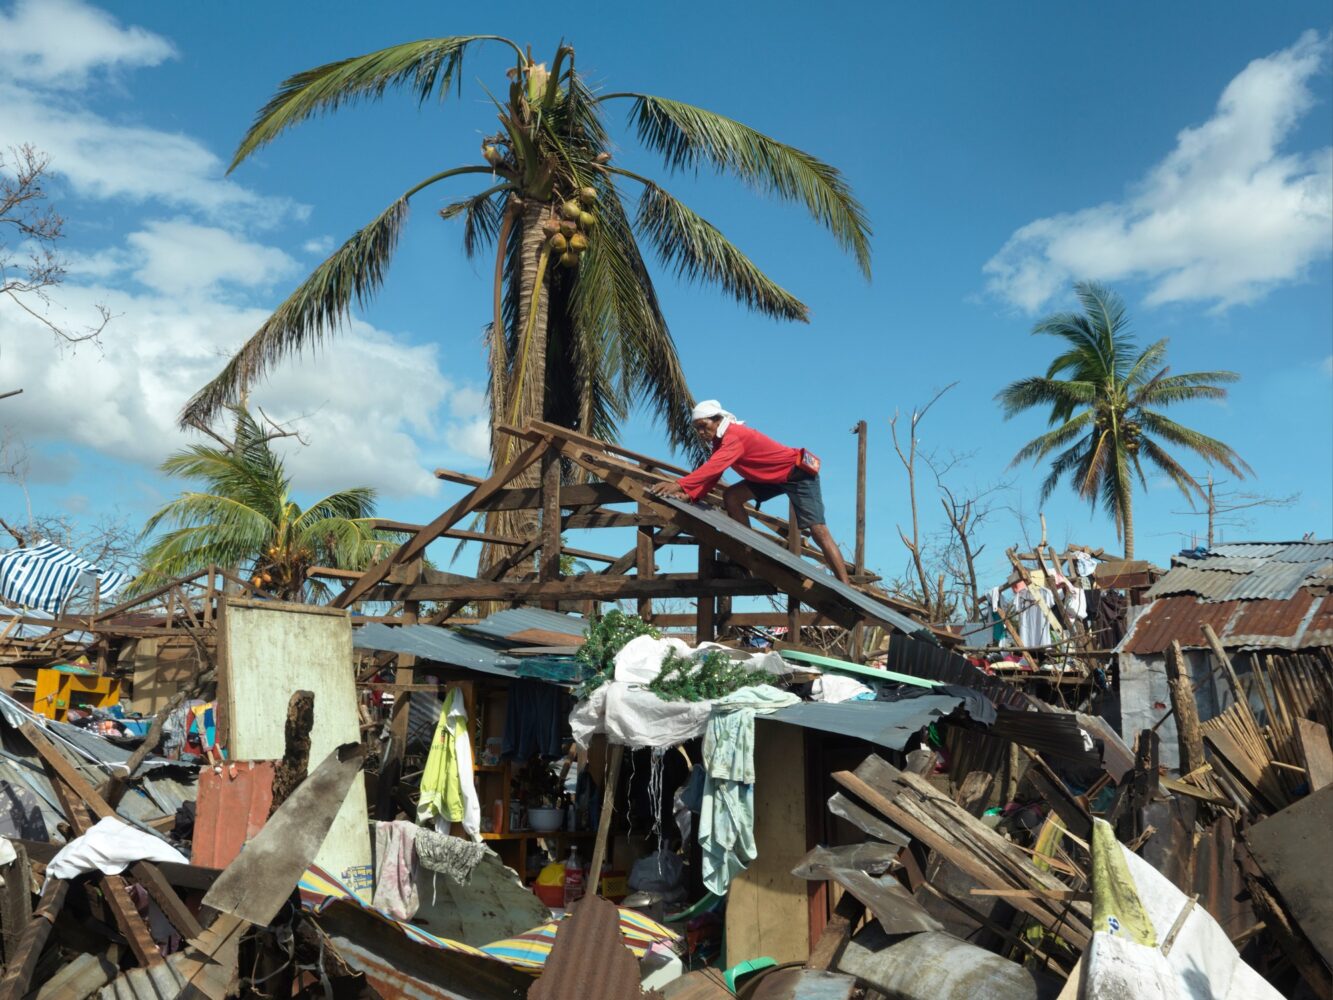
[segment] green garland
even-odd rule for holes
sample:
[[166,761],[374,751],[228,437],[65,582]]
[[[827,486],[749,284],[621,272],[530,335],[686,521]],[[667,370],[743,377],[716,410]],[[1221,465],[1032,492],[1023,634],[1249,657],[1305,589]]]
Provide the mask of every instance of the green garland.
[[721,698],[743,687],[766,683],[769,677],[761,671],[749,670],[720,650],[711,650],[697,660],[681,656],[671,649],[663,660],[659,674],[647,687],[663,700],[696,702]]
[[636,615],[632,615],[613,609],[590,623],[585,633],[585,641],[575,657],[582,667],[583,680],[576,694],[581,701],[613,676],[615,655],[631,640],[643,635],[661,638],[660,631]]

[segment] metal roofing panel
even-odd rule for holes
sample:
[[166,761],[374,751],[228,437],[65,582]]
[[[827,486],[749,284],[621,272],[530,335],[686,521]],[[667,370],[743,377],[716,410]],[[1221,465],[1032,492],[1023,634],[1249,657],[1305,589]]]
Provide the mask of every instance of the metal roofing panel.
[[[1287,562],[1268,559],[1244,559],[1227,557],[1183,561],[1173,568],[1145,593],[1149,599],[1183,593],[1196,595],[1207,601],[1256,600],[1266,599],[1287,600],[1295,596],[1304,584],[1333,576],[1333,563],[1323,560],[1304,562]],[[1219,564],[1226,564],[1227,569],[1218,572]]]
[[558,633],[582,639],[588,623],[582,616],[565,614],[549,610],[526,607],[501,610],[478,623],[463,626],[463,631],[502,640],[519,633],[533,631]]
[[443,627],[420,624],[392,626],[381,623],[370,623],[354,628],[353,643],[357,649],[402,653],[440,663],[508,677],[514,677],[520,661],[480,641],[466,637]]
[[1333,560],[1333,539],[1267,543],[1256,542],[1224,543],[1215,546],[1209,551],[1209,555],[1247,557],[1286,562],[1308,562]]
[[842,583],[826,571],[762,534],[736,521],[720,509],[697,505],[671,498],[659,498],[690,519],[707,524],[710,528],[743,545],[770,562],[775,562],[805,578],[815,585],[836,595],[842,603],[849,605],[866,616],[890,625],[908,636],[918,632],[925,626],[851,586]]
[[1326,575],[1328,568],[1323,562],[1304,563],[1275,561],[1266,563],[1247,576],[1240,578],[1232,589],[1230,597],[1246,600],[1253,599],[1288,600],[1295,596],[1305,581]]
[[1145,596],[1150,599],[1176,594],[1191,594],[1208,599],[1223,600],[1228,598],[1233,587],[1247,576],[1239,576],[1233,572],[1218,572],[1197,568],[1196,564],[1191,566],[1182,566],[1174,568],[1147,590]]
[[1209,623],[1220,635],[1239,605],[1236,601],[1205,603],[1191,595],[1173,595],[1159,598],[1147,607],[1134,622],[1129,633],[1118,649],[1136,655],[1148,655],[1158,653],[1168,648],[1172,640],[1178,640],[1184,645],[1197,647],[1205,644],[1201,631],[1202,624]]
[[1224,639],[1229,644],[1248,644],[1265,639],[1278,640],[1288,640],[1296,636],[1315,602],[1314,596],[1307,591],[1300,591],[1297,596],[1287,600],[1263,600],[1247,602],[1241,606],[1240,613],[1229,623]]
[[953,711],[963,700],[957,696],[929,694],[893,702],[846,702],[842,703],[804,702],[781,709],[774,713],[757,717],[839,735],[850,736],[894,750],[902,750],[910,738],[922,728]]

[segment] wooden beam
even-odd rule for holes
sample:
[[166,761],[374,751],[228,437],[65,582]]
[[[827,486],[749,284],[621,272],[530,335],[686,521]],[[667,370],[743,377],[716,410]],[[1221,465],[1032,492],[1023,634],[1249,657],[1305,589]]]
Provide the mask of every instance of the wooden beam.
[[[558,492],[560,508],[568,507],[627,502],[629,498],[613,486],[605,483],[563,485]],[[544,504],[542,487],[523,487],[499,490],[478,507],[487,511],[503,511],[527,509],[542,509]]]
[[40,955],[52,931],[56,919],[64,905],[69,889],[69,882],[63,879],[49,878],[43,887],[40,899],[26,928],[14,955],[7,955],[4,976],[0,981],[0,1000],[20,1000],[26,995]]
[[1166,671],[1171,702],[1176,718],[1179,748],[1179,763],[1181,774],[1189,774],[1202,767],[1206,762],[1195,694],[1187,663],[1178,640],[1172,640],[1166,659]]
[[511,462],[475,488],[419,532],[396,552],[370,567],[361,578],[331,602],[334,607],[346,608],[360,599],[386,577],[394,565],[405,563],[423,552],[429,544],[500,491],[506,484],[536,461],[551,446],[548,438],[540,438],[525,449]]
[[[552,447],[542,457],[541,480],[541,523],[540,528],[541,546],[538,564],[538,580],[544,582],[560,581],[561,577],[561,492],[561,454]],[[559,606],[556,600],[543,601],[542,607],[548,610],[554,610]]]
[[437,467],[434,471],[435,478],[442,480],[475,487],[479,485],[484,481],[481,477],[465,473]]
[[[716,615],[716,603],[712,593],[701,593],[697,596],[695,644],[714,641],[716,637],[715,619]],[[716,552],[711,546],[701,544],[698,549],[698,574],[701,585],[713,581]]]
[[607,510],[598,510],[593,512],[572,514],[565,521],[566,530],[573,530],[607,528],[624,528],[661,527],[665,522],[658,516],[640,511],[635,513]]
[[857,435],[857,464],[854,561],[856,570],[865,571],[866,497],[867,455],[867,436],[868,430],[866,421],[860,420],[852,431]]
[[[637,529],[635,552],[635,566],[637,578],[641,580],[649,580],[654,578],[656,574],[654,528],[641,523]],[[639,599],[637,612],[640,617],[646,620],[651,620],[653,616],[653,608],[651,598]],[[640,515],[646,514],[648,509],[641,502],[637,507]]]
[[[797,593],[787,593],[787,619],[788,641],[800,643],[800,599]],[[790,552],[798,555],[801,545],[801,538],[799,528],[794,517],[789,519],[787,534],[787,547]]]
[[690,597],[705,594],[713,596],[766,596],[777,592],[778,588],[768,581],[756,579],[735,579],[701,580],[695,577],[674,576],[643,580],[633,577],[610,577],[595,574],[552,581],[478,580],[472,583],[452,584],[386,585],[374,591],[365,599],[463,602],[482,601],[511,602],[557,600],[634,600],[645,597]]

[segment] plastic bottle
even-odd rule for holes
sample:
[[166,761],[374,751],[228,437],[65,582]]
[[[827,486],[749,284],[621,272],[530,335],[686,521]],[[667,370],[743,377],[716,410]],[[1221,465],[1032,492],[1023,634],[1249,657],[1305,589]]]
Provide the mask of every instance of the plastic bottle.
[[577,847],[571,847],[571,853],[565,864],[564,887],[564,907],[568,908],[585,894],[585,872],[578,856]]

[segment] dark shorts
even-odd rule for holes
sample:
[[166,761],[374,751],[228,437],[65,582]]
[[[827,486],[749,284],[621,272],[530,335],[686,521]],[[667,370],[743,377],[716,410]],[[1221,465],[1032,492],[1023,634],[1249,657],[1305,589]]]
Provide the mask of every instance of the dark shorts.
[[744,480],[759,505],[784,493],[789,498],[799,527],[805,529],[826,523],[826,518],[819,477],[794,468],[786,483],[760,483]]

